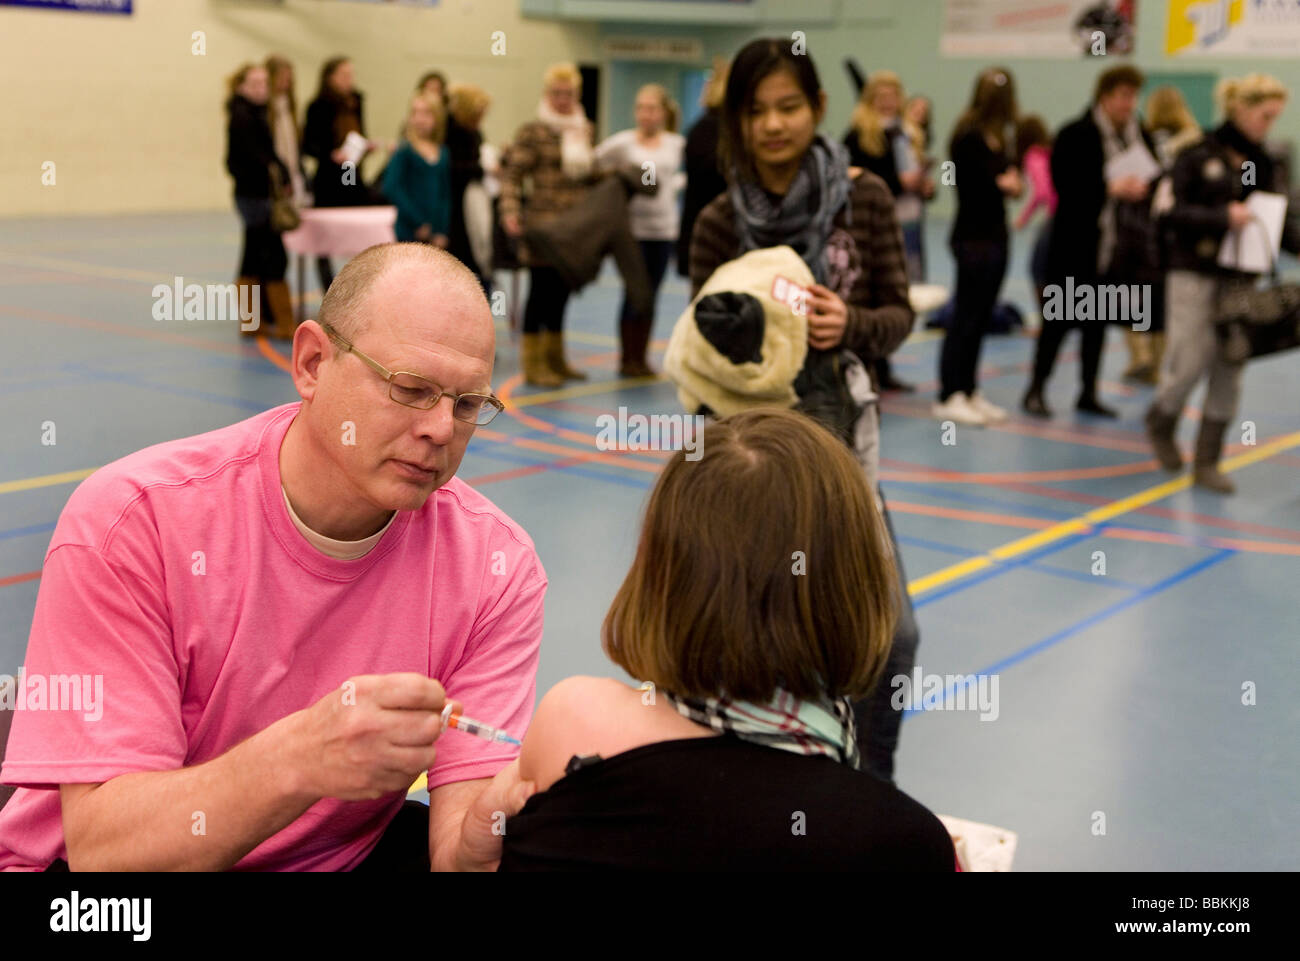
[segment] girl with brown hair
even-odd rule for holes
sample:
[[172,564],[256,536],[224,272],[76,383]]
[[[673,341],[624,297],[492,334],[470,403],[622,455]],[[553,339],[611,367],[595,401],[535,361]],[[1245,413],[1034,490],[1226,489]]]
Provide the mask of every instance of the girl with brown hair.
[[954,871],[953,845],[941,822],[925,807],[866,770],[859,754],[852,701],[872,691],[886,665],[898,603],[896,575],[884,523],[856,462],[840,440],[801,413],[769,407],[740,413],[705,426],[694,462],[679,450],[669,461],[650,496],[636,558],[603,623],[601,643],[613,662],[643,683],[637,689],[608,678],[573,677],[559,683],[542,699],[522,745],[518,773],[538,790],[509,822],[499,869]]

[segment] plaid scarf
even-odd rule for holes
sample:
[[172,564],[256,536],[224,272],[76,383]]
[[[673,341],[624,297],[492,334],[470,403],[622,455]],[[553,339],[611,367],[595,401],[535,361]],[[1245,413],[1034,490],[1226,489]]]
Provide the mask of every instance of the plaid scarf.
[[730,700],[725,698],[690,699],[664,692],[670,703],[685,717],[720,732],[733,734],[742,739],[774,748],[807,755],[825,755],[859,770],[860,764],[853,710],[848,698],[802,701],[779,688],[774,698],[766,704]]
[[825,284],[828,272],[825,249],[834,218],[847,202],[851,186],[848,176],[848,150],[842,145],[817,135],[804,155],[799,169],[786,194],[775,203],[759,183],[743,179],[733,170],[729,194],[735,213],[740,252],[786,244],[792,247],[808,265],[818,283]]

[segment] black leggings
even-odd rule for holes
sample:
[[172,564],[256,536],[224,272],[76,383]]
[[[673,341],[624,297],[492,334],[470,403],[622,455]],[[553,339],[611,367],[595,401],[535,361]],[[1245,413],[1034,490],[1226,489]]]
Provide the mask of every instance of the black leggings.
[[535,266],[530,269],[529,291],[523,318],[523,333],[529,334],[547,331],[562,331],[565,309],[570,292],[569,287],[557,270],[548,266]]
[[962,392],[969,395],[977,389],[977,373],[982,340],[990,325],[997,297],[1007,269],[1008,245],[1006,240],[965,240],[951,243],[957,267],[954,315],[940,351],[940,401],[947,401],[952,394]]

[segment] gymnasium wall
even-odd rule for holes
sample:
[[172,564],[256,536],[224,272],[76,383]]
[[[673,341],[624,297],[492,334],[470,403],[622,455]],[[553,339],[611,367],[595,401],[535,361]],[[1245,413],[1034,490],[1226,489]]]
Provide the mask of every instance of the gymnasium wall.
[[[428,69],[440,69],[454,79],[481,84],[495,98],[484,125],[491,140],[505,140],[536,109],[544,67],[558,59],[581,59],[593,47],[596,26],[522,19],[516,0],[447,0],[433,8],[302,0],[273,3],[230,0],[135,0],[135,13],[123,16],[0,7],[0,85],[6,100],[0,124],[0,216],[231,208],[231,181],[224,168],[226,77],[240,64],[278,51],[294,61],[300,115],[316,91],[321,62],[338,52],[353,58],[358,88],[365,94],[367,132],[376,139],[395,138],[416,80]],[[41,186],[42,163],[55,161],[56,186]],[[504,31],[506,56],[492,56],[492,33]],[[205,31],[206,54],[191,53],[195,30]],[[363,173],[372,176],[383,159],[371,157]]]
[[[844,132],[855,97],[842,61],[852,55],[868,70],[886,66],[899,72],[910,90],[933,98],[937,153],[967,98],[975,75],[991,58],[949,58],[938,52],[944,14],[942,0],[756,0],[756,23],[739,25],[562,19],[555,0],[445,0],[432,8],[313,0],[135,0],[135,14],[125,17],[0,8],[0,79],[8,95],[0,136],[0,216],[228,208],[231,185],[223,167],[225,78],[236,65],[275,50],[295,60],[300,111],[313,96],[321,61],[339,51],[354,58],[359,88],[367,94],[367,125],[373,137],[395,136],[414,80],[428,68],[484,86],[495,98],[484,128],[492,141],[504,141],[534,112],[544,66],[561,58],[603,66],[599,127],[602,135],[631,125],[634,90],[648,79],[662,79],[675,90],[688,72],[706,68],[714,53],[731,54],[750,37],[804,32],[830,98],[824,132],[837,138]],[[1300,60],[1164,56],[1167,0],[1139,0],[1137,51],[1129,60],[1148,72],[1185,77],[1202,117],[1209,109],[1206,92],[1214,76],[1265,70],[1300,91]],[[1067,60],[1000,58],[1016,75],[1022,110],[1039,113],[1054,127],[1081,112],[1106,58]],[[693,38],[702,52],[698,62],[666,64],[609,59],[601,41],[612,35]],[[1300,132],[1300,104],[1292,104],[1274,128],[1278,139],[1295,139]],[[658,16],[672,12],[675,4],[628,1],[627,10]],[[57,186],[41,186],[41,164],[56,161]],[[193,30],[206,31],[206,55],[191,54]],[[492,34],[505,34],[506,55],[492,56]],[[934,211],[949,210],[952,198],[941,190]],[[370,158],[365,173],[372,176],[382,158]]]

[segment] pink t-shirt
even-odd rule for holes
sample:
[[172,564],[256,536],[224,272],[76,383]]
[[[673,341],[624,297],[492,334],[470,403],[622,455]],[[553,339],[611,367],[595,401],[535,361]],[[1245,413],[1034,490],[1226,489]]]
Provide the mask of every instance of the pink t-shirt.
[[[278,467],[279,447],[299,405],[291,403],[217,431],[147,448],[96,471],[75,490],[64,510],[48,549],[25,662],[29,705],[36,675],[102,675],[102,705],[93,710],[16,710],[0,780],[20,787],[0,813],[0,869],[40,869],[67,855],[62,834],[58,783],[98,783],[129,772],[173,770],[211,760],[286,715],[309,706],[355,675],[415,671],[436,678],[470,715],[521,737],[533,713],[546,577],[529,536],[486,498],[456,477],[434,493],[418,511],[401,511],[373,550],[354,561],[330,558],[309,545],[287,514]],[[238,862],[240,870],[350,870],[366,857],[405,798],[401,791],[373,801],[321,800]],[[439,740],[428,787],[492,776],[517,756],[517,749],[448,731]]]

